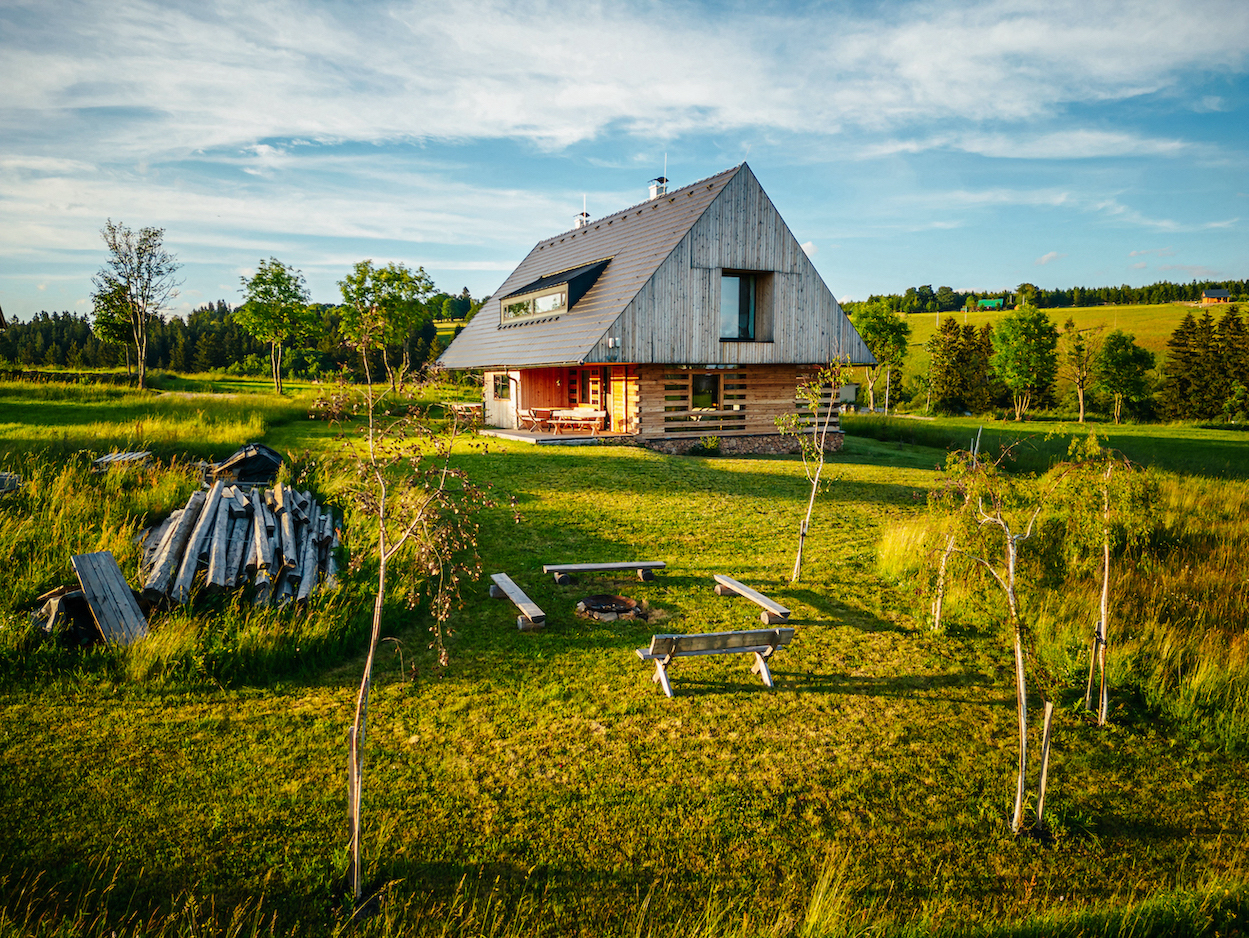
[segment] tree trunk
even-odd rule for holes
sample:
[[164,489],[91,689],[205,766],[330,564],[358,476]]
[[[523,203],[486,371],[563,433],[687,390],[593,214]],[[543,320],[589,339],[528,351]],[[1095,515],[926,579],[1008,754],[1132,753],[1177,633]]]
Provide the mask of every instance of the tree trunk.
[[1036,823],[1039,828],[1042,824],[1047,786],[1047,779],[1051,739],[1053,708],[1053,702],[1046,699],[1044,707],[1043,732],[1040,774],[1036,812]]
[[1079,423],[1085,423],[1085,388],[1081,385],[1077,384],[1076,388],[1079,402]]
[[1098,667],[1100,678],[1098,717],[1099,726],[1104,726],[1107,720],[1108,710],[1108,688],[1105,668],[1108,631],[1109,592],[1111,571],[1110,562],[1110,524],[1109,485],[1113,468],[1108,466],[1103,491],[1104,518],[1103,539],[1103,575],[1098,642]]
[[884,413],[888,417],[890,400],[890,390],[891,368],[886,368],[886,383],[885,396]]
[[947,536],[946,545],[940,564],[936,589],[936,594],[933,605],[933,623],[932,628],[936,630],[940,629],[946,578],[946,571],[949,557],[953,551],[955,543],[955,538],[952,534]]
[[1017,545],[1008,534],[1007,541],[1007,597],[1014,637],[1014,651],[1016,675],[1017,708],[1019,735],[1019,750],[1017,790],[1012,820],[1012,831],[1017,834],[1021,830],[1026,793],[1027,749],[1027,696],[1025,658],[1022,630],[1014,587]]

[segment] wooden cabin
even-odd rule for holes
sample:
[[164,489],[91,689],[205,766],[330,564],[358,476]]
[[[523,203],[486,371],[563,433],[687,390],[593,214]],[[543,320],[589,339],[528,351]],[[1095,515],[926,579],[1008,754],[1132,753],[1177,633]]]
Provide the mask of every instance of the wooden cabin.
[[1209,289],[1203,290],[1201,301],[1202,305],[1209,305],[1230,302],[1230,294],[1228,290],[1224,289]]
[[439,359],[442,368],[484,371],[484,413],[486,426],[544,431],[534,413],[594,414],[602,425],[573,424],[574,430],[627,435],[655,448],[678,453],[707,435],[720,438],[722,451],[772,452],[790,448],[778,438],[775,417],[796,411],[795,390],[800,375],[838,358],[862,365],[875,360],[746,163],[709,178],[670,190],[658,179],[646,201],[593,221],[580,216],[574,229],[540,240]]

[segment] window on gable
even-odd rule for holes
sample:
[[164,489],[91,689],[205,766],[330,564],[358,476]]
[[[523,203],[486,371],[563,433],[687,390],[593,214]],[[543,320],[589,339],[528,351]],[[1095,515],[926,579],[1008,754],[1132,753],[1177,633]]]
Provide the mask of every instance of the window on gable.
[[720,339],[753,341],[756,337],[756,275],[748,273],[725,273],[721,279]]

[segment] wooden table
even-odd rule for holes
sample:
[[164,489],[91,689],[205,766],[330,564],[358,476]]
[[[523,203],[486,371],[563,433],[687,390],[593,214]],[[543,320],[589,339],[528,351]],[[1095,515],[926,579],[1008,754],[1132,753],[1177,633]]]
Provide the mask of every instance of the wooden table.
[[448,410],[458,418],[465,419],[470,421],[481,418],[484,408],[484,404],[480,402],[441,402],[444,410]]
[[568,410],[553,410],[550,422],[556,435],[560,433],[561,429],[576,429],[589,430],[593,436],[603,428],[603,423],[607,415],[605,411],[577,409]]
[[527,411],[519,411],[518,418],[522,429],[537,432],[541,431],[545,427],[550,426],[554,411],[550,409],[534,408]]

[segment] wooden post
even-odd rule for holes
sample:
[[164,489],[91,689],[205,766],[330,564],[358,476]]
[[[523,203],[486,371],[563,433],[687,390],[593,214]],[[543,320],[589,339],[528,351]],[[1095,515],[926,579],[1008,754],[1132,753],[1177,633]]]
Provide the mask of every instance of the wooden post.
[[1047,778],[1051,739],[1051,733],[1053,710],[1053,702],[1046,699],[1044,711],[1044,722],[1039,785],[1036,812],[1036,821],[1038,828],[1042,825],[1047,785]]

